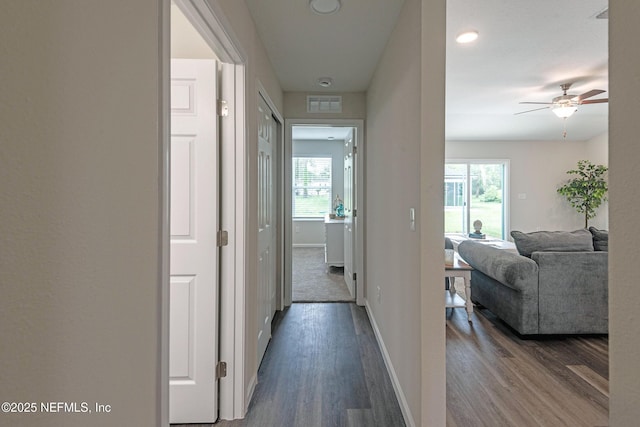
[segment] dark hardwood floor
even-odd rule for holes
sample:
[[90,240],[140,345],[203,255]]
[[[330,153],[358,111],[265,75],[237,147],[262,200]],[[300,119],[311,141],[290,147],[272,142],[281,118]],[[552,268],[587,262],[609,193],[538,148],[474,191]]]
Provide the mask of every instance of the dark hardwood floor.
[[[468,323],[464,309],[446,309],[447,401],[447,427],[599,427],[608,425],[608,338],[604,336],[563,336],[522,338],[487,310],[475,308],[472,325]],[[275,317],[273,337],[259,371],[257,386],[246,419],[233,421],[220,421],[215,424],[191,424],[190,427],[360,426],[401,427],[405,425],[379,349],[364,309],[348,303],[297,304]]]
[[[274,318],[273,335],[258,374],[258,383],[245,420],[220,421],[212,426],[219,427],[287,427],[341,426],[350,427],[403,427],[405,423],[365,309],[352,303],[329,303],[309,304],[297,303]],[[187,426],[208,427],[212,424],[191,424]]]
[[447,367],[447,426],[454,427],[546,426],[550,427],[591,426],[608,426],[608,338],[604,336],[560,336],[523,339],[486,309],[475,309],[473,325],[468,323],[466,313],[461,309],[447,309],[446,341]]

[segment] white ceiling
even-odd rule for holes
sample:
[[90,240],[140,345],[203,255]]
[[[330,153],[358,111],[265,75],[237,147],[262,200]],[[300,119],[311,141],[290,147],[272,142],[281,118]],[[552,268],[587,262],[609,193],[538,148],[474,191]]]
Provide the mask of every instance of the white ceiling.
[[[566,123],[567,140],[585,140],[606,132],[608,124],[608,107],[606,103],[580,106],[577,112],[564,123],[548,109],[519,115],[513,113],[534,109],[536,105],[518,105],[522,101],[548,102],[554,97],[562,94],[560,84],[574,82],[569,93],[580,94],[592,89],[608,90],[608,20],[595,19],[595,15],[607,8],[607,0],[448,0],[447,5],[447,116],[446,131],[448,140],[562,140],[563,127]],[[469,27],[479,31],[480,37],[474,44],[465,46],[455,43],[455,35]],[[604,93],[595,98],[607,97]]]
[[[392,30],[404,0],[341,0],[342,5],[338,13],[331,15],[319,15],[311,11],[308,0],[246,0],[270,59],[284,91],[345,92],[366,91],[376,65]],[[333,85],[328,89],[324,89],[316,84],[317,79],[323,77],[333,77]]]
[[[546,102],[561,94],[560,83],[574,82],[569,94],[580,94],[591,89],[608,90],[608,20],[598,20],[594,17],[608,6],[607,0],[447,0],[447,57],[446,136],[448,140],[560,140],[566,124],[567,140],[586,140],[606,132],[608,127],[608,104],[584,105],[564,123],[548,109],[520,115],[514,113],[536,107],[517,104],[522,101]],[[284,91],[307,91],[320,93],[327,90],[316,85],[318,77],[332,77],[334,81],[331,92],[365,91],[368,86],[373,72],[403,4],[403,0],[342,0],[342,7],[336,15],[320,16],[310,11],[307,0],[246,0],[270,59]],[[455,44],[454,38],[461,31],[469,28],[479,30],[480,38],[471,45],[463,46]]]

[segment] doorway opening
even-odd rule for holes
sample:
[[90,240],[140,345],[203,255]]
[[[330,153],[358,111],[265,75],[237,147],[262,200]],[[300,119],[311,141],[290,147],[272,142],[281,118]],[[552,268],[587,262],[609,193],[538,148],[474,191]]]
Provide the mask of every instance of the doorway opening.
[[285,273],[285,305],[295,302],[362,302],[361,276],[363,255],[360,242],[362,231],[362,212],[357,209],[362,192],[359,165],[361,161],[361,150],[362,121],[329,120],[301,121],[287,120],[287,137],[285,143]]
[[293,126],[292,131],[292,178],[291,195],[292,201],[291,212],[293,224],[292,269],[292,302],[348,302],[355,301],[355,292],[347,287],[345,272],[345,207],[348,197],[345,193],[345,176],[348,172],[344,166],[348,142],[355,132],[353,127],[333,127]]

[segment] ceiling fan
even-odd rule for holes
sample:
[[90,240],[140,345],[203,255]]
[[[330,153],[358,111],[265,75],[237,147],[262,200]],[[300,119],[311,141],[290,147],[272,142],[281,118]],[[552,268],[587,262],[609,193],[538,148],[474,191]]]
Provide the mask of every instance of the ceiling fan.
[[550,108],[559,118],[568,118],[576,111],[578,106],[585,104],[603,103],[608,102],[608,99],[599,99],[589,100],[587,99],[605,92],[604,90],[597,89],[593,89],[580,95],[567,94],[567,92],[573,83],[565,83],[560,86],[563,92],[563,95],[553,98],[551,102],[520,102],[520,104],[537,104],[546,105],[548,106],[515,113],[516,115]]

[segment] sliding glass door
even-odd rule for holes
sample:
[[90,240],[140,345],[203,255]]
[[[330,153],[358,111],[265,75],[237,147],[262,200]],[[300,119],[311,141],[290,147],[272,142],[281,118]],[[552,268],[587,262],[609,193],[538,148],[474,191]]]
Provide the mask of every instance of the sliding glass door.
[[475,160],[471,161],[451,161],[445,162],[444,193],[445,221],[445,233],[457,233],[466,234],[474,232],[473,224],[477,219],[482,222],[481,232],[488,237],[504,239],[506,234],[507,202],[507,189],[508,161]]

